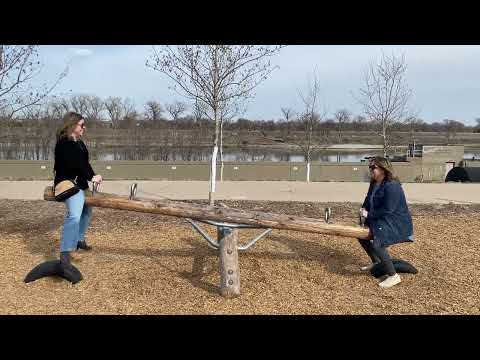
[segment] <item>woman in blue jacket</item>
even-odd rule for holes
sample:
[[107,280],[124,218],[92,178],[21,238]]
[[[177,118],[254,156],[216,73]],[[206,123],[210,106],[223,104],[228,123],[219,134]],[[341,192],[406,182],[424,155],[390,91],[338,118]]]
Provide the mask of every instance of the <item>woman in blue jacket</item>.
[[403,242],[413,241],[413,225],[403,189],[398,179],[394,174],[393,168],[389,160],[383,157],[378,156],[371,159],[369,167],[371,176],[371,180],[367,195],[360,210],[360,214],[365,219],[365,223],[370,229],[369,235],[367,239],[359,239],[360,244],[372,260],[372,264],[361,268],[365,271],[369,270],[376,264],[381,263],[388,277],[379,284],[381,288],[389,288],[401,282],[401,278],[396,272],[391,258],[386,248],[391,245]]

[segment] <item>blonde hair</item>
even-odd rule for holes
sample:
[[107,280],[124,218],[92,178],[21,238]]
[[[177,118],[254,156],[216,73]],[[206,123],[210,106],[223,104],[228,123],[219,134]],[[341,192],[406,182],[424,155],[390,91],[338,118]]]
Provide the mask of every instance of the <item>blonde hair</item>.
[[71,138],[71,135],[73,131],[77,125],[80,120],[84,119],[82,115],[78,113],[73,112],[69,112],[64,115],[63,119],[62,124],[57,131],[56,135],[57,141],[58,141],[64,138]]

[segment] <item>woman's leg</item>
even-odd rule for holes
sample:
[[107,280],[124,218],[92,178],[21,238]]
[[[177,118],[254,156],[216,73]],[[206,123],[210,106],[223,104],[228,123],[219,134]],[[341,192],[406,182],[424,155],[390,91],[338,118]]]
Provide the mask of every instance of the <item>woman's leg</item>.
[[81,242],[85,242],[85,235],[88,229],[91,220],[92,212],[92,207],[88,206],[84,204],[82,213],[80,218],[79,229],[79,241]]
[[[368,236],[364,239],[358,238],[360,239],[357,239],[362,247],[370,258],[373,264],[381,262],[379,258],[376,254],[373,248],[373,244],[372,243],[373,237],[371,229],[370,230]],[[365,270],[369,268],[370,267],[364,267]]]
[[79,239],[79,234],[80,220],[85,200],[84,191],[79,191],[78,193],[65,200],[65,203],[67,211],[64,222],[62,234],[60,244],[60,252],[66,252],[75,251],[77,248],[77,243]]
[[377,255],[373,247],[372,242],[371,240],[362,239],[358,239],[359,242],[362,247],[370,258],[373,264],[378,263],[381,261],[379,257]]
[[386,247],[378,245],[375,241],[372,244],[372,248],[376,256],[380,259],[381,265],[385,271],[386,275],[392,276],[396,274],[396,270],[395,269],[391,258],[388,252]]

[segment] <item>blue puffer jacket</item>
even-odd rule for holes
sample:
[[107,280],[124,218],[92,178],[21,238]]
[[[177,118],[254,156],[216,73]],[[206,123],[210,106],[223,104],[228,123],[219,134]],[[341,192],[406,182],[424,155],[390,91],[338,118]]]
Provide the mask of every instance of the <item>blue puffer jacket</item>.
[[362,207],[368,211],[366,223],[370,228],[374,237],[374,242],[381,246],[389,246],[397,243],[413,241],[413,224],[406,200],[404,192],[399,182],[394,180],[382,182],[373,197],[373,209],[370,205],[370,198],[372,194],[373,185],[370,186]]

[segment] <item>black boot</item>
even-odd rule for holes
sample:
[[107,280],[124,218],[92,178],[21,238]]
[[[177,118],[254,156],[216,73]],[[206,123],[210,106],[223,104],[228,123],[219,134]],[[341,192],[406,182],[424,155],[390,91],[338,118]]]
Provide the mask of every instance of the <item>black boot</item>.
[[60,267],[63,272],[64,276],[68,279],[73,279],[77,281],[72,281],[73,283],[78,282],[81,278],[81,273],[80,275],[80,279],[76,279],[79,278],[79,273],[77,269],[71,264],[71,259],[70,252],[61,252],[60,255]]
[[87,251],[89,251],[93,248],[91,246],[87,245],[88,244],[84,241],[79,241],[77,244],[77,250],[80,249]]
[[71,264],[71,259],[70,252],[61,252],[60,255],[60,261],[61,265],[66,266],[72,265]]

